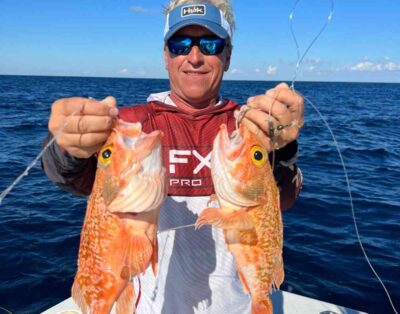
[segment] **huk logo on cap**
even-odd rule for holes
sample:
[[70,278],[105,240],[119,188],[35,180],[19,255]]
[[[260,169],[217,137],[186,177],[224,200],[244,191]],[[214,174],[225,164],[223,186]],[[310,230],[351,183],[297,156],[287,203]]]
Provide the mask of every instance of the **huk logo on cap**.
[[195,15],[205,15],[205,11],[206,11],[205,5],[190,5],[181,8],[181,15],[182,17],[186,16]]

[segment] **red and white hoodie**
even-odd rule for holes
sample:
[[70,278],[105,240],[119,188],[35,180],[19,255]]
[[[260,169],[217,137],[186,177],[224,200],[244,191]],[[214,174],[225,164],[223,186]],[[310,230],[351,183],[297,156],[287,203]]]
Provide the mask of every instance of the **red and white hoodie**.
[[[164,162],[169,178],[169,189],[168,196],[160,212],[158,243],[159,249],[158,274],[155,278],[150,267],[139,279],[134,279],[136,291],[141,291],[137,309],[137,314],[168,313],[250,313],[250,297],[244,293],[236,271],[232,255],[227,251],[223,235],[221,230],[206,225],[196,232],[192,226],[201,212],[207,205],[210,195],[214,193],[210,170],[210,157],[213,141],[222,123],[227,124],[229,132],[234,130],[235,124],[234,112],[239,106],[231,100],[223,100],[212,107],[199,110],[194,113],[188,113],[175,106],[169,96],[169,92],[149,95],[148,104],[121,108],[119,117],[129,122],[141,122],[146,134],[156,129],[162,130],[164,136],[162,141]],[[42,158],[42,166],[48,177],[62,188],[74,193],[89,194],[92,186],[97,162],[94,157],[86,160],[73,158],[54,144]],[[293,142],[276,152],[274,173],[281,192],[281,204],[283,209],[289,208],[297,197],[301,184],[300,172],[294,163],[297,152],[297,142]]]

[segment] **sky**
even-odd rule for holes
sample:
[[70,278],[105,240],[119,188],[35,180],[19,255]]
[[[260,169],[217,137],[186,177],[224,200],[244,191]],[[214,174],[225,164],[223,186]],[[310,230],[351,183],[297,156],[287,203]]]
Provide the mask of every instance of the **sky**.
[[[146,78],[167,78],[163,57],[163,38],[164,22],[163,7],[169,4],[167,0],[0,0],[0,74]],[[396,0],[334,0],[334,10],[332,18],[325,30],[306,55],[298,73],[297,81],[400,82],[400,2]],[[236,28],[233,38],[234,48],[230,67],[224,79],[235,80],[265,80],[292,81],[297,60],[296,47],[291,34],[289,16],[293,8],[295,0],[233,0]],[[330,12],[331,0],[303,0],[298,3],[291,21],[302,54],[327,20]]]

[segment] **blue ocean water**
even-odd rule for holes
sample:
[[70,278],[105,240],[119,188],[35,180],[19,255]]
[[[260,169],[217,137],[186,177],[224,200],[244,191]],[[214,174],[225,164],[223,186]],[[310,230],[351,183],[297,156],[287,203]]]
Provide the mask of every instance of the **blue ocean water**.
[[[294,207],[284,214],[284,239],[285,281],[281,289],[371,313],[392,313],[383,290],[368,267],[357,242],[341,163],[328,131],[311,106],[306,105],[306,124],[301,133],[299,165],[304,175],[304,187]],[[357,221],[362,240],[371,261],[387,286],[396,305],[400,308],[400,112],[400,84],[382,84],[298,82],[295,87],[314,102],[330,124],[342,151],[351,182]],[[16,313],[38,313],[70,296],[70,290],[75,272],[80,233],[87,200],[64,193],[50,183],[37,165],[9,195],[0,206],[0,306]],[[2,147],[0,151],[0,192],[4,190],[39,152],[42,140],[47,135],[47,122],[52,101],[62,97],[89,96],[101,99],[108,95],[114,95],[120,104],[144,103],[149,93],[168,90],[168,80],[14,76],[0,76],[0,134]],[[222,95],[243,104],[249,96],[263,93],[277,82],[225,81],[222,88]]]

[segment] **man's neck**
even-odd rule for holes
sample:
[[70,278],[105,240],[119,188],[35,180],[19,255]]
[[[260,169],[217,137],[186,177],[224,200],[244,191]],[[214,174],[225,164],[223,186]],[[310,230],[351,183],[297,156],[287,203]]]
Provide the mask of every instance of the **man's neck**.
[[218,97],[214,97],[210,99],[203,101],[199,102],[186,100],[171,92],[170,97],[174,104],[179,108],[187,112],[192,113],[200,110],[203,109],[215,106],[218,102],[219,101]]

